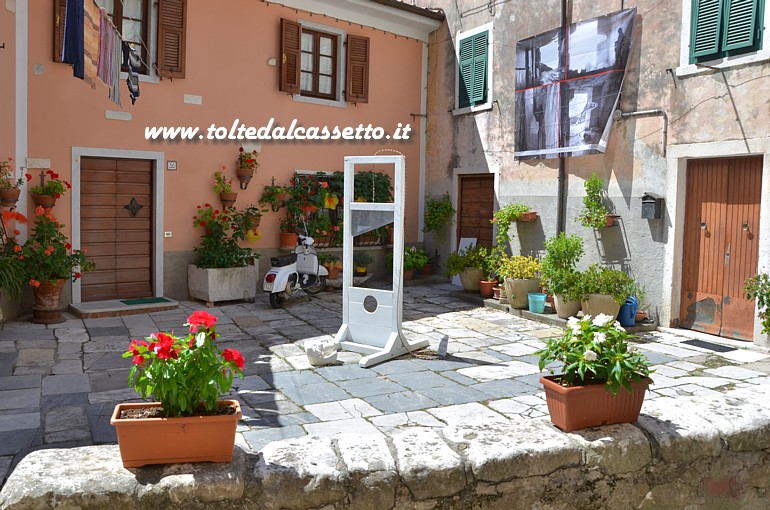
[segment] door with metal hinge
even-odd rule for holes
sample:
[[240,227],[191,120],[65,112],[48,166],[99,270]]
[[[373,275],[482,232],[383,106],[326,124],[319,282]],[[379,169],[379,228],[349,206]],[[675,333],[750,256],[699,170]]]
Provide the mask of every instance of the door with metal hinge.
[[743,157],[741,158],[692,160],[688,162],[682,276],[682,295],[680,313],[680,323],[682,327],[730,338],[745,340],[752,340],[755,308],[754,302],[746,299],[743,290],[743,281],[757,272],[759,220],[762,173],[762,157]]

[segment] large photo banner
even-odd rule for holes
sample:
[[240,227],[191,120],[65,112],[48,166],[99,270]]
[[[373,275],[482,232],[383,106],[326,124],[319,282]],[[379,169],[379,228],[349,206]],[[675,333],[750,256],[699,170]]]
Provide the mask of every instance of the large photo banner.
[[516,50],[515,158],[520,160],[565,157],[605,152],[612,123],[612,113],[616,108],[633,40],[636,7],[555,29],[518,42]]

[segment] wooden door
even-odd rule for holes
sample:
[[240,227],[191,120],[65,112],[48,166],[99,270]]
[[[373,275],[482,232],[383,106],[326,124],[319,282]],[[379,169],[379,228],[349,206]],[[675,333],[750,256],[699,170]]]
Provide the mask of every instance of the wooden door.
[[743,290],[743,281],[756,273],[758,264],[758,242],[762,171],[762,157],[747,157],[743,158],[695,160],[688,162],[687,180],[680,323],[684,327],[729,338],[752,340],[755,308],[754,302],[746,299]]
[[493,231],[491,221],[494,209],[494,176],[490,174],[473,175],[461,176],[459,180],[459,194],[457,220],[457,238],[477,238],[477,244],[489,247],[493,246]]
[[96,262],[96,271],[83,274],[81,297],[82,301],[108,300],[147,297],[153,296],[152,276],[153,232],[152,226],[153,210],[152,161],[140,160],[93,158],[81,158],[81,231],[82,247],[88,250],[88,255]]

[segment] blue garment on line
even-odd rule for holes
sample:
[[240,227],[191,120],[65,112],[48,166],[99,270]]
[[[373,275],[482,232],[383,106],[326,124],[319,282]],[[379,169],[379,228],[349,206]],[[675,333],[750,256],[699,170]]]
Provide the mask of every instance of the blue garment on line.
[[73,75],[78,78],[84,79],[84,0],[67,0],[65,13],[63,46],[62,55],[62,62],[72,64],[73,66]]

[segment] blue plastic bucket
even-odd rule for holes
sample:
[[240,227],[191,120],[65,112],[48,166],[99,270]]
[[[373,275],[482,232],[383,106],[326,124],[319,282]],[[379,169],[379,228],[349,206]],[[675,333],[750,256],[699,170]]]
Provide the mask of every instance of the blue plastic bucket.
[[620,308],[617,318],[618,322],[624,327],[630,327],[635,325],[635,317],[638,307],[638,303],[635,297],[629,297]]
[[537,292],[528,292],[528,308],[530,312],[537,313],[544,313],[545,302],[546,298],[546,294]]

